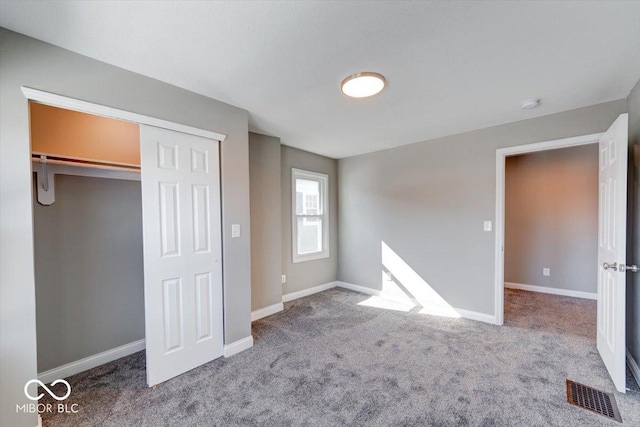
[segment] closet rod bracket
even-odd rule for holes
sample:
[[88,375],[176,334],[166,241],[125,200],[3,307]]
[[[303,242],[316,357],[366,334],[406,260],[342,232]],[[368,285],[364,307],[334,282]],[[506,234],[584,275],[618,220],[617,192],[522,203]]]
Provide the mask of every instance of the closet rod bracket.
[[40,158],[41,169],[42,173],[43,183],[43,187],[44,191],[49,191],[49,182],[48,171],[47,158],[45,155],[41,155]]
[[37,177],[37,201],[42,205],[48,206],[54,203],[55,199],[55,188],[54,171],[51,164],[49,163],[46,155],[40,155],[39,158],[40,167],[35,169]]

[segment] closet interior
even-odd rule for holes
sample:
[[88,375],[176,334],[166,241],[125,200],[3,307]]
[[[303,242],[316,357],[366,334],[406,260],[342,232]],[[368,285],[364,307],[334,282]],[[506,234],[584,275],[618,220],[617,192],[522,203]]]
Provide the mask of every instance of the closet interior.
[[[91,367],[86,358],[125,346],[131,352],[143,349],[145,337],[142,210],[140,176],[140,130],[138,124],[29,102],[32,158],[36,296],[37,358],[39,376],[66,367],[65,373],[70,373],[69,365],[78,364],[78,372]],[[97,358],[92,364],[97,365],[105,362]]]

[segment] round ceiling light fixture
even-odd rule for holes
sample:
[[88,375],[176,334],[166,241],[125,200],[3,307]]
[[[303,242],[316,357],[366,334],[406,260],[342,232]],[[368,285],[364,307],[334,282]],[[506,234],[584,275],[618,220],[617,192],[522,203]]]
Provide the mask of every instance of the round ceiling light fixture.
[[382,91],[386,84],[386,80],[383,75],[373,72],[361,72],[349,76],[342,81],[341,88],[342,92],[347,96],[355,98],[363,98],[375,95]]
[[529,110],[538,107],[540,104],[540,99],[530,99],[522,102],[521,107],[524,110]]

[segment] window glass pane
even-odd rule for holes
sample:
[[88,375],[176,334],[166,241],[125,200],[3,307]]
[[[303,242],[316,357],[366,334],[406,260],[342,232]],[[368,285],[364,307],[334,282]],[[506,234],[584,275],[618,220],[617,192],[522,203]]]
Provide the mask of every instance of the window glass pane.
[[303,215],[315,215],[320,213],[320,182],[313,180],[297,178],[296,181],[296,214]]
[[297,217],[297,254],[308,254],[322,251],[322,219],[318,217],[310,218],[303,218]]

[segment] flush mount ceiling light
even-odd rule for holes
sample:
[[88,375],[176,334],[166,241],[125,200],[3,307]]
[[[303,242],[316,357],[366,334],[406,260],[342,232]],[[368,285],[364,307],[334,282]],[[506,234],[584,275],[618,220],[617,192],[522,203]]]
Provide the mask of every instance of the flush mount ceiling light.
[[372,96],[382,91],[385,86],[386,82],[385,78],[381,74],[373,72],[361,72],[349,76],[342,81],[341,88],[342,92],[349,97],[358,98],[363,98]]
[[540,99],[530,99],[522,102],[521,107],[524,110],[529,110],[538,107],[540,104]]

